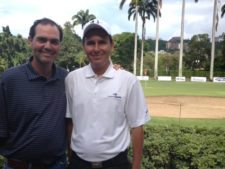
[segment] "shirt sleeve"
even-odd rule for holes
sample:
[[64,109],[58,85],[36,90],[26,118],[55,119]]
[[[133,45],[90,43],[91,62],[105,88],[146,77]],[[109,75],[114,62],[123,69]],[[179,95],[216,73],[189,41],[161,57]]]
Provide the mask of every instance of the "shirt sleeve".
[[8,134],[8,129],[7,114],[6,100],[6,96],[5,94],[6,92],[5,87],[3,81],[0,81],[0,142],[1,142],[7,138]]
[[127,118],[129,126],[132,128],[140,126],[144,124],[148,121],[150,120],[150,114],[147,107],[145,98],[142,87],[139,81],[140,80],[136,80],[132,86],[130,90],[129,94],[125,108]]

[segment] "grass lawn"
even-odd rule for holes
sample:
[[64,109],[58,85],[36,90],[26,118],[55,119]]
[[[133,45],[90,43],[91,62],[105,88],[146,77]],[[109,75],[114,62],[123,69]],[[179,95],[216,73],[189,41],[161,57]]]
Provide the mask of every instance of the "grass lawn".
[[142,81],[142,85],[144,90],[145,96],[176,96],[180,95],[193,96],[208,96],[221,97],[225,97],[225,83],[202,82],[177,82],[173,81],[169,82],[166,82],[150,80],[148,81]]
[[[207,83],[199,82],[177,82],[173,81],[169,82],[163,82],[152,80],[148,80],[150,81],[142,81],[142,85],[144,90],[145,96],[199,96],[224,97],[225,100],[225,83],[221,83],[205,82]],[[150,125],[178,125],[190,127],[196,126],[203,127],[220,127],[225,129],[225,119],[184,119],[172,118],[156,117],[152,117],[152,120],[147,124]]]

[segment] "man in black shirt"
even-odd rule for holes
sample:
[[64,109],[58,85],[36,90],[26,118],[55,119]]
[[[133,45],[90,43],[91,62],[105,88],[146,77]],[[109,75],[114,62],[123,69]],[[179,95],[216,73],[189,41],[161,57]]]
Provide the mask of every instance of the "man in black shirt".
[[36,20],[30,29],[29,38],[29,43],[32,49],[32,55],[28,63],[10,69],[4,72],[0,84],[0,154],[5,157],[4,169],[66,169],[66,157],[65,153],[66,147],[65,117],[66,105],[66,99],[64,89],[64,80],[67,74],[67,71],[56,66],[54,62],[60,50],[60,46],[63,36],[61,27],[53,21],[47,18],[42,18],[44,19]]

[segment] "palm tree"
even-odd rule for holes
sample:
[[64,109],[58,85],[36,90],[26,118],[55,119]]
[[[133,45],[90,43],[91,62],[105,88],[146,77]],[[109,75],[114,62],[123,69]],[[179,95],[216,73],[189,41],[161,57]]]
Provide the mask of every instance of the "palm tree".
[[[181,26],[181,30],[180,45],[180,52],[179,61],[179,65],[178,76],[182,76],[182,72],[183,56],[183,47],[184,31],[184,23],[185,7],[185,0],[183,0],[182,3],[182,13]],[[198,0],[195,0],[195,2],[198,2]]]
[[225,3],[221,8],[221,17],[223,17],[225,13]]
[[[138,24],[138,17],[136,17],[135,20],[135,33],[134,48],[134,56],[133,71],[134,75],[136,75],[136,67],[137,53],[137,38]],[[136,13],[136,16],[139,16],[137,15],[138,11],[138,1],[140,0],[131,0],[130,4],[131,3],[135,3],[136,5],[136,11],[135,9]],[[126,1],[127,0],[121,0],[120,7],[121,10],[123,6]]]
[[73,23],[73,27],[74,26],[81,24],[82,30],[84,26],[84,25],[90,21],[96,18],[95,15],[91,14],[89,14],[89,10],[87,9],[86,11],[82,10],[80,10],[77,14],[72,16]]
[[154,72],[154,79],[157,79],[158,75],[158,49],[159,33],[159,17],[161,16],[160,11],[160,10],[162,6],[162,0],[158,0],[157,3],[158,1],[157,8],[157,12],[156,27],[156,38],[155,53],[155,57]]
[[[155,21],[155,19],[157,11],[157,0],[143,0],[138,2],[138,13],[140,16],[142,20],[142,39],[141,54],[140,71],[140,76],[144,75],[143,74],[143,63],[144,47],[145,33],[145,29],[146,19],[150,19],[151,15]],[[137,17],[136,12],[136,3],[130,3],[128,11],[128,18],[130,21],[130,18],[133,14],[133,17],[134,21]]]

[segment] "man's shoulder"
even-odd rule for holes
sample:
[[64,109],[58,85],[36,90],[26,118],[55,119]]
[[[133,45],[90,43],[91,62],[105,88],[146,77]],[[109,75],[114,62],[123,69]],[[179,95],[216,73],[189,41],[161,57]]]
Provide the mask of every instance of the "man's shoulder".
[[132,73],[128,71],[123,69],[120,69],[115,72],[118,72],[121,76],[132,79],[137,79],[135,75]]
[[79,81],[84,78],[84,72],[83,74],[85,67],[81,67],[83,68],[79,68],[72,71],[68,73],[68,74],[65,81],[66,83],[67,84],[71,86],[72,86],[73,83]]
[[12,67],[8,69],[4,72],[3,72],[1,77],[3,81],[4,80],[5,80],[13,78],[20,78],[21,76],[24,72],[23,70],[25,70],[26,64],[24,64],[14,67]]
[[80,74],[86,70],[87,68],[87,66],[86,66],[79,68],[72,71],[68,73],[68,76],[76,75]]
[[115,75],[116,79],[117,79],[122,82],[122,83],[128,85],[126,86],[131,86],[139,82],[139,81],[136,76],[132,73],[128,71],[121,69],[114,72],[116,72],[116,77]]
[[66,77],[68,75],[68,71],[64,68],[63,67],[57,66],[57,69],[61,76],[62,75],[64,77]]

